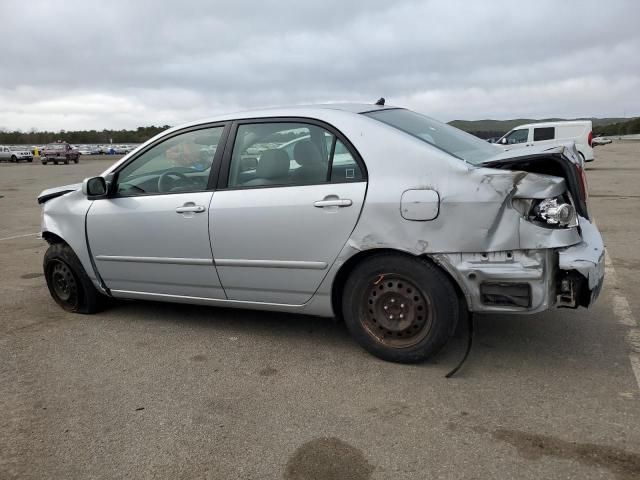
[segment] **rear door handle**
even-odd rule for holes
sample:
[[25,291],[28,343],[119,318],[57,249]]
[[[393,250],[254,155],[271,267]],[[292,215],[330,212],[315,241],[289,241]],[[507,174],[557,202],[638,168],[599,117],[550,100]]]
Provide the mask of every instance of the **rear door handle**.
[[314,206],[319,208],[328,207],[347,207],[352,205],[352,200],[348,199],[341,199],[337,198],[339,199],[322,200],[314,202]]
[[186,213],[201,213],[205,211],[206,210],[204,206],[200,205],[196,205],[191,202],[189,202],[180,207],[177,207],[175,211],[179,214]]

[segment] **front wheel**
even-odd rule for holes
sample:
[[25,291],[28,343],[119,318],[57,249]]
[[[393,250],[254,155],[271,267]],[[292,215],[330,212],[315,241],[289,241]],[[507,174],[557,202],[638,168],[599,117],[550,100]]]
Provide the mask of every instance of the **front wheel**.
[[450,280],[442,271],[425,259],[386,253],[370,257],[355,267],[345,284],[342,307],[346,325],[357,342],[370,353],[384,360],[403,363],[413,363],[423,361],[435,354],[446,344],[458,319],[460,309],[458,297]]
[[98,312],[105,306],[107,298],[97,290],[86,273],[80,261],[71,248],[67,244],[59,243],[50,246],[44,256],[43,267],[48,288],[53,299],[64,309],[70,312],[89,314]]
[[19,162],[18,161],[16,156],[12,156],[10,161],[15,163]]

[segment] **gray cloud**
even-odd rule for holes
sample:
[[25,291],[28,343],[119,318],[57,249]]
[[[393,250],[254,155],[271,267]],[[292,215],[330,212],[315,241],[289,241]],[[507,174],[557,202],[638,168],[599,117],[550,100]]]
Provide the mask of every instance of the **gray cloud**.
[[337,101],[373,101],[383,94],[391,103],[410,107],[441,119],[569,116],[616,116],[640,114],[640,31],[637,27],[640,3],[635,1],[538,1],[533,3],[456,1],[269,1],[93,2],[4,0],[0,6],[4,40],[0,48],[0,127],[28,129],[124,128],[147,124],[174,124],[223,112],[267,105]]

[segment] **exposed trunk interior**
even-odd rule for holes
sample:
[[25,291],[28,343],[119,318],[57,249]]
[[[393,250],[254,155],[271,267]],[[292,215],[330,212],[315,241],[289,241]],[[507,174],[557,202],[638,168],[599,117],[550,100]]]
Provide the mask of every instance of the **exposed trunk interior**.
[[560,153],[553,153],[551,154],[537,154],[513,158],[490,161],[483,164],[484,167],[514,170],[551,175],[561,177],[565,179],[568,188],[575,203],[575,207],[578,214],[583,217],[589,219],[586,201],[585,185],[583,186],[581,175],[581,166],[575,163]]

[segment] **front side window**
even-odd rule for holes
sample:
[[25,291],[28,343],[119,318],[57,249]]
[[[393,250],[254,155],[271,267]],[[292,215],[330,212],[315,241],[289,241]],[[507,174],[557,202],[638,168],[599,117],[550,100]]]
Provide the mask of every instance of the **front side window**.
[[119,172],[117,182],[117,193],[127,196],[136,195],[198,191],[206,190],[213,159],[223,132],[223,127],[214,127],[183,133],[172,137],[154,146],[127,165]]
[[526,143],[528,139],[528,129],[518,129],[511,132],[505,137],[508,145],[515,144]]
[[275,122],[271,123],[243,124],[238,126],[229,170],[228,187],[283,186],[322,184],[331,181],[355,181],[362,180],[362,174],[358,165],[344,145],[331,133],[319,126],[310,124],[291,122]]

